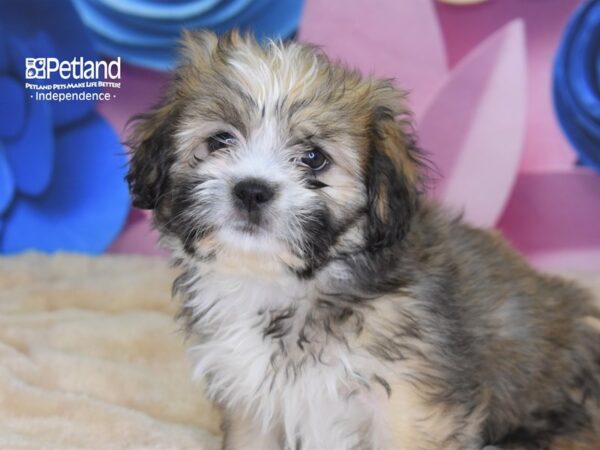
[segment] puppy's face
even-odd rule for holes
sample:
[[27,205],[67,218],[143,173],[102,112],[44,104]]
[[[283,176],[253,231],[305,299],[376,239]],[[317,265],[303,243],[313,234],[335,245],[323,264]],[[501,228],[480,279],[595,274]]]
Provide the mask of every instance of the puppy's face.
[[344,251],[376,251],[399,240],[406,231],[417,201],[418,163],[412,141],[397,118],[404,114],[401,96],[388,82],[362,78],[357,74],[333,64],[321,53],[312,47],[296,43],[259,46],[252,38],[233,33],[220,39],[210,32],[186,33],[183,44],[183,57],[165,98],[155,109],[143,115],[135,128],[131,142],[133,153],[128,178],[136,207],[155,209],[155,222],[169,245],[193,258],[217,258],[221,252],[250,253],[276,260],[302,276],[310,275],[330,258]]

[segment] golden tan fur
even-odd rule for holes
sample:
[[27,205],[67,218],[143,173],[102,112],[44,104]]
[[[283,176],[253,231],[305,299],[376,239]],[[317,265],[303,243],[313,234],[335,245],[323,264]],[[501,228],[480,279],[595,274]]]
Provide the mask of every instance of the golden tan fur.
[[[270,42],[261,47],[252,37],[232,33],[220,38],[208,32],[187,34],[184,40],[183,57],[165,99],[138,122],[132,137],[133,156],[128,177],[136,205],[154,210],[155,222],[182,273],[174,285],[182,297],[182,311],[198,355],[196,374],[206,377],[209,396],[225,410],[225,450],[245,448],[254,440],[273,449],[332,450],[477,450],[492,445],[508,450],[560,449],[568,444],[584,448],[598,444],[600,397],[600,335],[588,318],[600,316],[586,291],[561,279],[537,273],[495,233],[475,228],[423,197],[426,163],[413,135],[403,93],[390,82],[366,77],[332,62],[316,48],[303,44]],[[265,198],[251,210],[240,206],[237,187],[250,183]],[[317,169],[306,164],[307,155],[319,153],[326,161]]]

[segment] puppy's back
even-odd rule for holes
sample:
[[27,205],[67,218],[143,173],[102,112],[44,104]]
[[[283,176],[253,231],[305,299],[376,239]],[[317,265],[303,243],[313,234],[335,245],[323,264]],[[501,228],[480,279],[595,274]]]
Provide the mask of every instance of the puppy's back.
[[[541,274],[529,267],[498,233],[470,227],[458,219],[451,220],[434,208],[424,208],[413,223],[412,252],[421,258],[421,270],[434,276],[424,278],[425,293],[439,292],[437,296],[430,296],[430,309],[439,317],[440,327],[430,331],[456,348],[456,352],[444,350],[437,355],[445,379],[456,380],[471,377],[476,381],[469,389],[477,389],[480,402],[486,406],[481,409],[484,440],[507,448],[600,449],[600,311],[589,292],[574,283],[555,276]],[[444,392],[445,397],[460,401],[461,393]],[[462,349],[459,342],[467,343]]]

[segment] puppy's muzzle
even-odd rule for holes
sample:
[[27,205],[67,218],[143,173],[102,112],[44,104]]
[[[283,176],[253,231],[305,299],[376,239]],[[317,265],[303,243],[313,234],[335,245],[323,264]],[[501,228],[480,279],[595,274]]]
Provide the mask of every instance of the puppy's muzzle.
[[261,209],[271,202],[275,194],[274,189],[262,180],[254,178],[249,178],[241,181],[236,184],[233,189],[234,199],[237,208],[247,212],[251,218],[259,213]]

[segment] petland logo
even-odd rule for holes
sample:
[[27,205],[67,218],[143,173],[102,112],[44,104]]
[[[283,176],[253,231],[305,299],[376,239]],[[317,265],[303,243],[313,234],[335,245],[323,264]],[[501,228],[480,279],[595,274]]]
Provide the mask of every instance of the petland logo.
[[25,76],[26,80],[25,87],[32,99],[43,101],[106,101],[117,97],[117,90],[121,88],[121,57],[111,61],[103,61],[87,60],[81,57],[70,60],[60,60],[54,57],[40,58],[26,57],[25,62]]
[[119,80],[121,75],[121,57],[109,62],[105,61],[94,61],[86,60],[82,57],[61,61],[57,58],[52,57],[44,58],[28,58],[25,59],[25,73],[26,79],[50,79],[53,74],[58,73],[63,80],[92,80],[104,79]]

